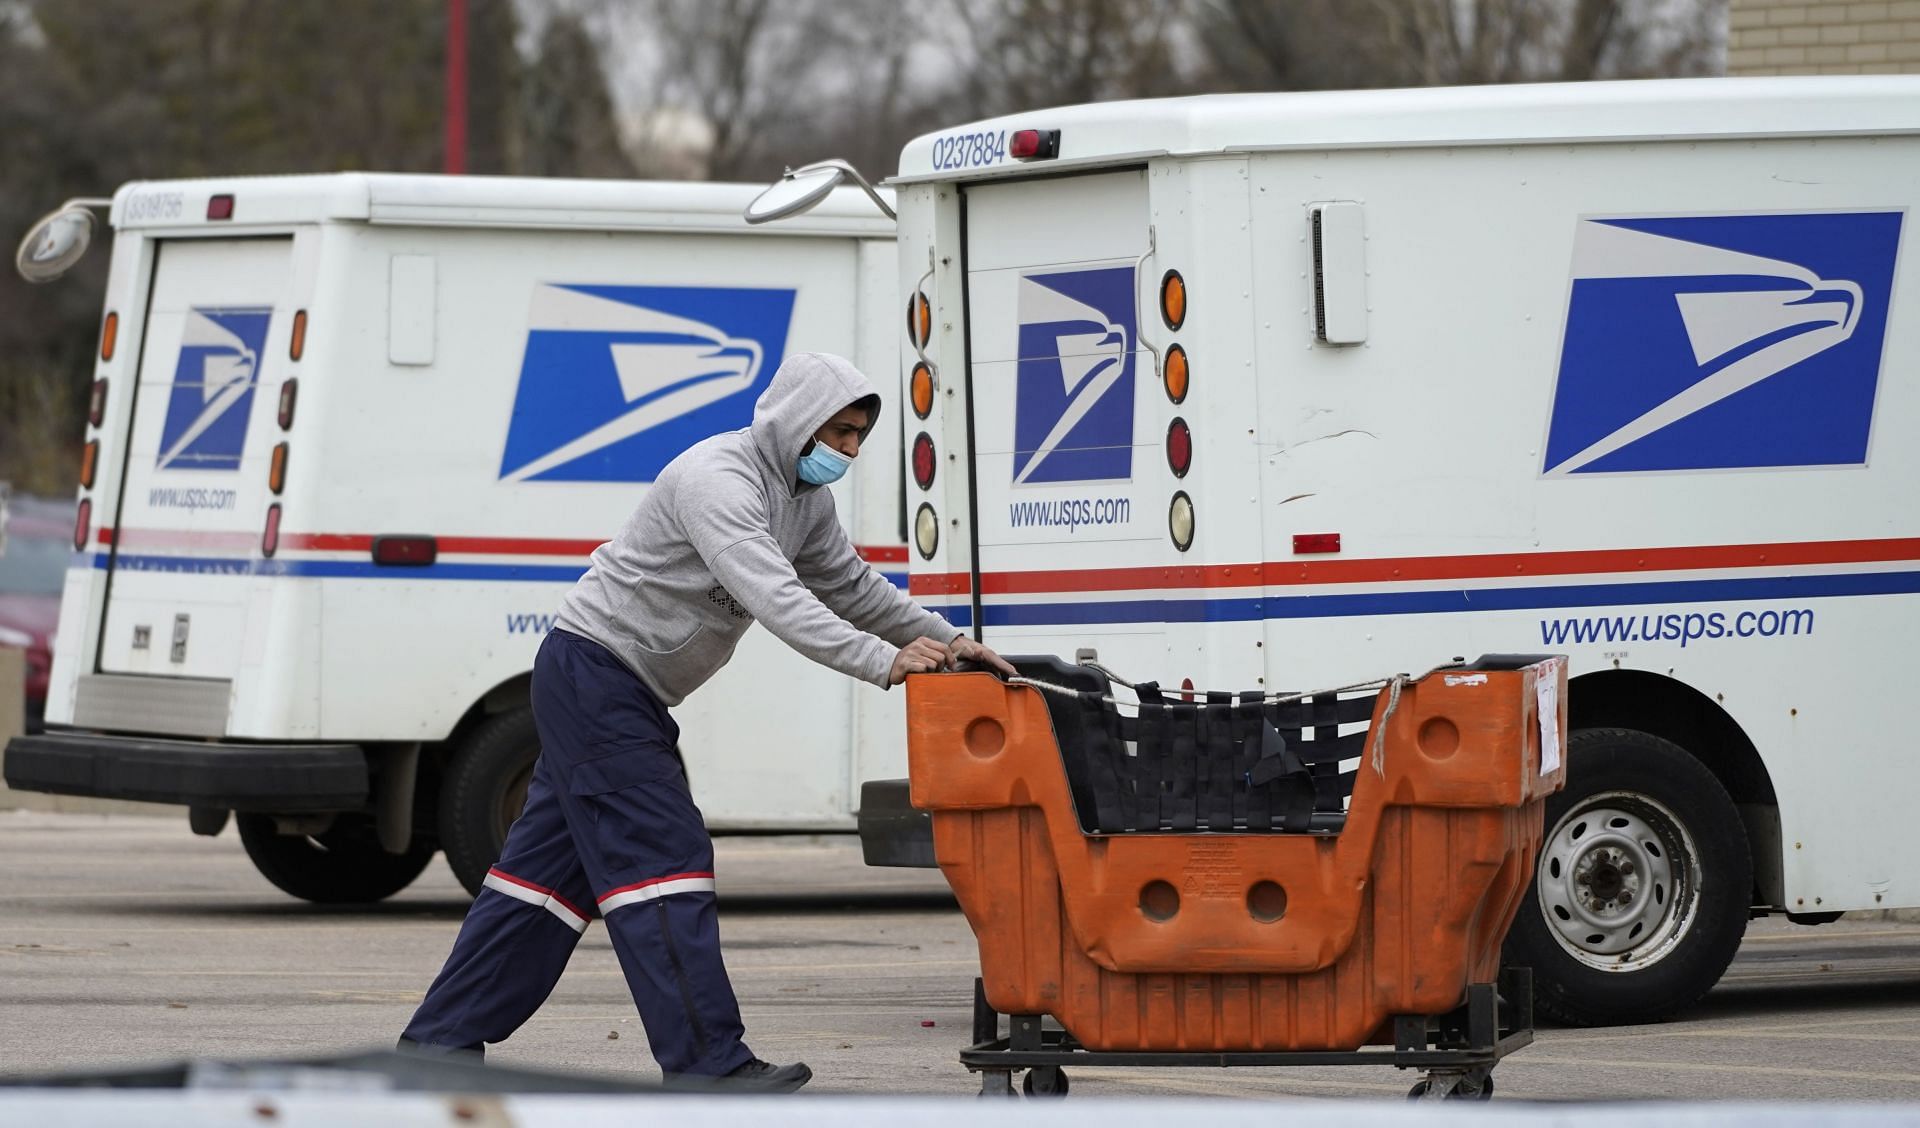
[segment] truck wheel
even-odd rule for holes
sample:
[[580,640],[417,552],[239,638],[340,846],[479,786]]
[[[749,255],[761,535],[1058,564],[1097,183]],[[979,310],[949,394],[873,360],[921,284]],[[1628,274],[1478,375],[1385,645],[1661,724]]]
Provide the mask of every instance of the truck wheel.
[[486,873],[500,855],[508,829],[524,807],[528,786],[540,747],[531,707],[522,707],[495,714],[475,727],[450,761],[441,788],[438,819],[441,846],[454,873],[471,894],[477,895]]
[[241,842],[258,871],[279,889],[301,899],[324,904],[377,902],[405,888],[422,872],[435,854],[432,845],[417,843],[405,854],[394,855],[382,849],[372,819],[362,814],[341,814],[327,831],[313,836],[279,834],[272,815],[240,812],[236,819]]
[[1752,863],[1742,823],[1724,787],[1701,763],[1676,744],[1644,732],[1625,729],[1575,731],[1568,740],[1568,783],[1545,803],[1545,828],[1535,881],[1521,906],[1505,945],[1505,962],[1532,968],[1538,1010],[1575,1026],[1657,1022],[1697,1002],[1725,972],[1744,934],[1752,890]]

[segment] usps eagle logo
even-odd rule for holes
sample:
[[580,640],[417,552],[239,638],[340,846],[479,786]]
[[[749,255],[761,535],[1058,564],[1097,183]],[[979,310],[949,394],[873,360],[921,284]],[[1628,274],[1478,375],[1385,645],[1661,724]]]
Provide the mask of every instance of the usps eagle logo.
[[526,345],[498,477],[507,481],[653,481],[668,462],[704,437],[749,425],[755,402],[783,358],[796,292],[792,289],[572,285],[542,284],[533,293]]
[[1856,465],[1866,462],[1903,212],[1883,211],[1584,219],[1575,233],[1571,290],[1542,469],[1545,475]]
[[245,444],[252,401],[272,313],[269,307],[194,307],[187,310],[171,393],[168,399],[156,465],[159,470],[238,470]]
[[1135,269],[1130,265],[1023,275],[1019,280],[1017,302],[1018,330],[1013,477],[1014,485],[1127,479],[1131,477],[1137,332],[1135,317]]

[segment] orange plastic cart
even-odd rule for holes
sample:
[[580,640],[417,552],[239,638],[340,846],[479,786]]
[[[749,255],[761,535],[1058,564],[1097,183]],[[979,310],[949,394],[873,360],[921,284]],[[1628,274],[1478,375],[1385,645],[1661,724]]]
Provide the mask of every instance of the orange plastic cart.
[[1500,944],[1526,890],[1542,833],[1542,800],[1564,782],[1564,659],[1493,655],[1356,695],[1165,695],[1152,685],[1133,687],[1141,703],[1116,704],[1107,670],[1049,659],[1013,659],[1023,676],[1010,684],[984,673],[921,675],[907,680],[911,802],[931,815],[936,857],[978,939],[981,963],[974,1042],[960,1057],[990,1092],[1012,1092],[1012,1074],[1023,1070],[1028,1093],[1065,1093],[1065,1066],[1383,1064],[1426,1071],[1414,1095],[1486,1097],[1497,1060],[1531,1041],[1531,991],[1524,974],[1498,980]]

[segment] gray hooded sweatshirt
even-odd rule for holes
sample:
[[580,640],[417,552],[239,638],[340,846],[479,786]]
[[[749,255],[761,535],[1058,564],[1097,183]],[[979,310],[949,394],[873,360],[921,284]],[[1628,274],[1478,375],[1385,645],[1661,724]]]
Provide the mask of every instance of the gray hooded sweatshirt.
[[942,618],[918,606],[860,558],[838,520],[830,492],[798,480],[796,462],[819,427],[844,407],[868,399],[870,431],[881,402],[869,381],[849,361],[821,353],[787,357],[758,401],[751,427],[704,439],[668,464],[617,536],[592,553],[590,568],[565,598],[556,625],[599,643],[623,661],[664,705],[676,706],[728,661],[740,637],[757,619],[789,646],[818,663],[885,688],[897,649],[923,635],[947,643],[961,634]]

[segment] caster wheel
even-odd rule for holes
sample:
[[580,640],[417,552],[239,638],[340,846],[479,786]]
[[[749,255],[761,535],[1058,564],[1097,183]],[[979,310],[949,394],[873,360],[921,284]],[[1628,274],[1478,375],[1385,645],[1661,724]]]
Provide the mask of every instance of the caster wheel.
[[1022,1080],[1022,1090],[1028,1097],[1065,1097],[1069,1091],[1069,1081],[1063,1070],[1054,1066],[1041,1066],[1029,1069]]
[[[1435,1099],[1484,1101],[1490,1099],[1495,1088],[1491,1076],[1476,1080],[1470,1077],[1461,1079],[1452,1090]],[[1430,1079],[1422,1079],[1411,1087],[1408,1094],[1408,1100],[1421,1100],[1428,1099],[1432,1088]]]

